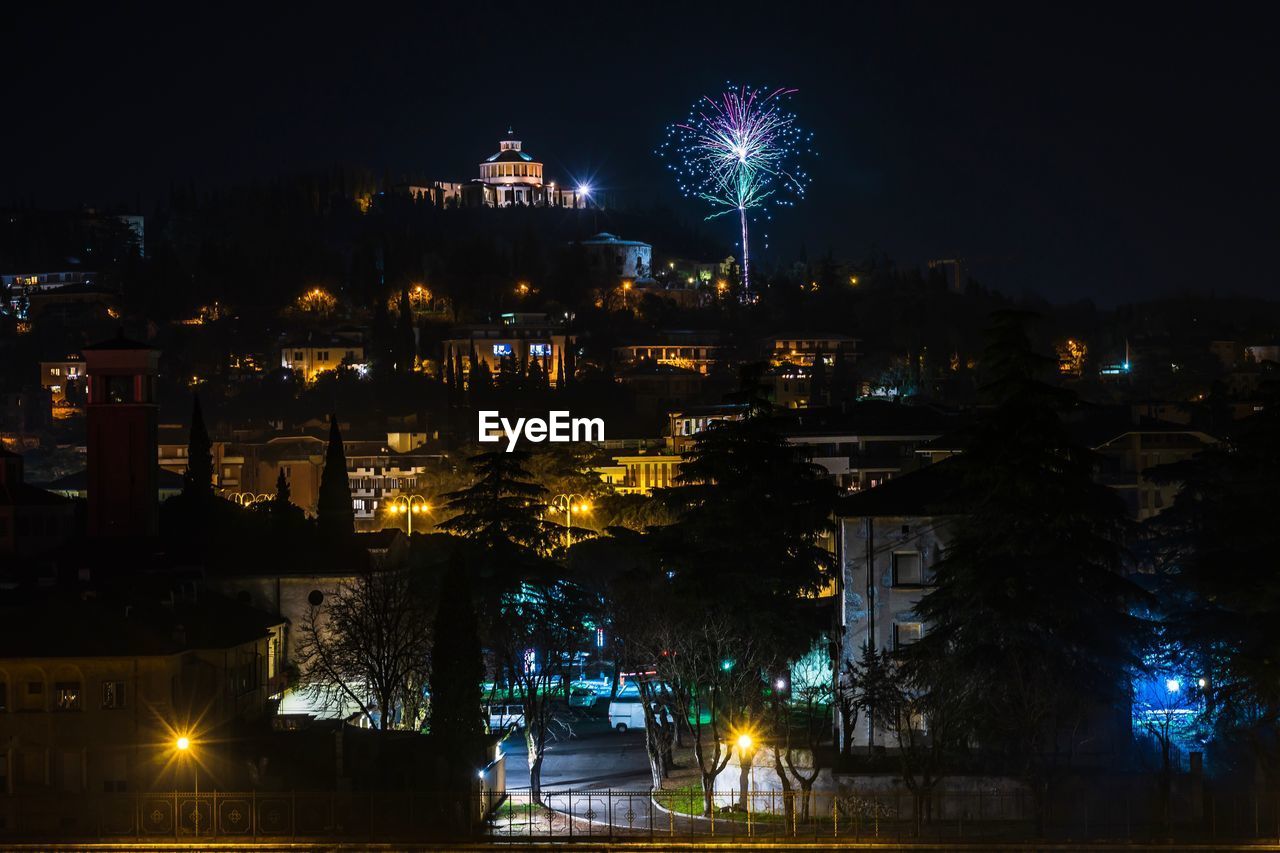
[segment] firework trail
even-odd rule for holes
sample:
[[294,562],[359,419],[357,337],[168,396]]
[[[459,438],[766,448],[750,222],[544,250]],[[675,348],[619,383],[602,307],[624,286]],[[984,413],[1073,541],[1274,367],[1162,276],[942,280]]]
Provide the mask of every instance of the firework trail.
[[730,85],[719,97],[703,96],[693,105],[686,120],[668,126],[667,139],[657,150],[676,177],[680,191],[688,197],[703,199],[714,208],[706,219],[737,213],[741,229],[743,292],[750,290],[750,261],[748,223],[753,211],[770,218],[770,208],[781,205],[790,206],[805,193],[810,178],[799,164],[811,152],[812,134],[798,125],[795,114],[786,108],[786,103],[797,90],[788,88],[772,89]]

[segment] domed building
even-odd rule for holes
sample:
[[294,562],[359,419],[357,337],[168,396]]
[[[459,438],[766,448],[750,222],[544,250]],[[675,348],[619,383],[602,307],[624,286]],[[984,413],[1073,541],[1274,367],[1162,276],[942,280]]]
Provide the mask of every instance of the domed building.
[[604,208],[604,196],[586,183],[571,182],[565,186],[545,177],[543,163],[524,150],[522,142],[509,127],[507,137],[499,141],[499,150],[479,164],[479,178],[466,182],[407,183],[398,186],[398,190],[439,207],[509,207],[518,206],[574,208]]
[[499,207],[522,206],[583,208],[594,205],[590,186],[576,184],[569,186],[558,185],[554,180],[544,180],[544,165],[522,149],[522,141],[514,137],[513,131],[509,129],[507,137],[499,142],[499,150],[479,164],[480,178],[462,190],[463,205]]

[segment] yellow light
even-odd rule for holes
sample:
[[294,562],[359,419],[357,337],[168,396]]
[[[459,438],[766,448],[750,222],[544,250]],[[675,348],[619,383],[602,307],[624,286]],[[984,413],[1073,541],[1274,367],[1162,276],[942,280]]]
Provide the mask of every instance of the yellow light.
[[587,503],[583,503],[580,507],[580,512],[589,512],[592,510],[592,506],[589,502]]
[[181,736],[177,738],[175,745],[177,749],[181,751],[187,751],[190,747],[190,741],[188,737],[184,736]]
[[858,276],[850,276],[849,281],[850,285],[855,286],[858,284]]
[[421,513],[424,509],[421,505],[418,505],[414,506],[413,511],[416,512]]
[[753,746],[753,739],[748,733],[742,733],[737,739],[737,745],[739,749],[743,751],[748,750]]

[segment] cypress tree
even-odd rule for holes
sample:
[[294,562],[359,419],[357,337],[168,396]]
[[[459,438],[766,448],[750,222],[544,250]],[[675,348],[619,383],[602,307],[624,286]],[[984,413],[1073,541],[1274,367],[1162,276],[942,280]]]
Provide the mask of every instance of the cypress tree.
[[333,537],[346,537],[354,534],[354,516],[342,439],[335,414],[332,414],[325,466],[322,473],[318,498],[318,523],[322,532]]
[[205,424],[199,399],[197,394],[193,399],[192,420],[189,434],[188,451],[188,466],[184,474],[183,495],[190,499],[204,500],[213,497],[213,475],[212,444]]
[[407,286],[401,288],[399,307],[399,316],[397,326],[397,348],[396,359],[398,372],[407,373],[413,371],[416,354],[416,341],[412,310]]
[[481,753],[484,732],[481,719],[477,712],[482,703],[481,683],[484,675],[474,601],[467,575],[459,564],[450,566],[442,581],[437,612],[433,627],[433,664],[429,678],[430,708],[428,725],[430,733],[445,759],[448,769],[447,790],[454,793],[468,791],[476,768],[484,763]]

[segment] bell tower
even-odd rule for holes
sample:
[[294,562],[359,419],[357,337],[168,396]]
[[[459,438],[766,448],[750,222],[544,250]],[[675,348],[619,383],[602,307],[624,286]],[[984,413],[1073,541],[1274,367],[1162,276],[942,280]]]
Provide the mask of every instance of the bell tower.
[[87,420],[88,532],[91,537],[148,537],[158,533],[158,455],[156,383],[159,352],[145,344],[121,337],[83,348],[88,382]]

